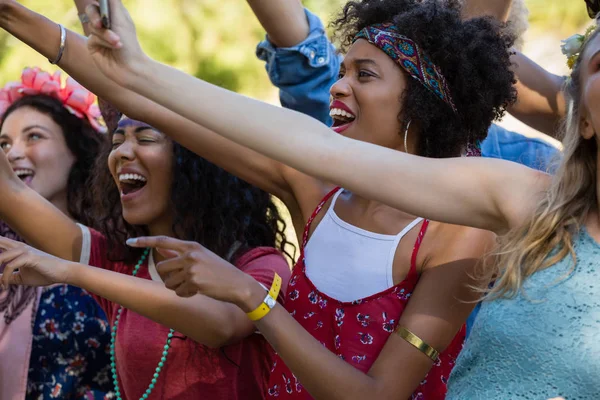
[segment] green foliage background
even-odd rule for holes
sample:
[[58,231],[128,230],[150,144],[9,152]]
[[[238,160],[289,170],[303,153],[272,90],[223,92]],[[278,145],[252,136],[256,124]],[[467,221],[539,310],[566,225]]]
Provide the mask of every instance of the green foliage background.
[[[275,100],[276,93],[268,81],[263,64],[254,57],[255,46],[265,35],[245,1],[240,0],[124,0],[134,18],[143,47],[152,57],[227,88],[262,99]],[[588,21],[583,0],[527,0],[532,32],[553,32],[560,36],[567,36],[573,33]],[[39,66],[48,70],[54,69],[46,60],[4,32],[0,32],[0,83],[17,79],[24,66]],[[81,31],[75,8],[71,0],[22,0],[24,5],[71,29]],[[343,0],[305,0],[304,4],[327,21],[339,10]]]

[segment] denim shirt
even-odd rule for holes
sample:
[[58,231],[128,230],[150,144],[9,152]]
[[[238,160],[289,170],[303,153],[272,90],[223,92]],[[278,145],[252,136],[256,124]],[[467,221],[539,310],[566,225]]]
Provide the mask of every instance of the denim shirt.
[[332,121],[329,115],[329,108],[330,98],[329,89],[338,78],[341,61],[341,57],[326,35],[325,29],[319,17],[309,11],[305,10],[310,29],[307,38],[296,46],[287,48],[276,47],[266,38],[257,47],[256,54],[258,58],[266,62],[266,69],[272,84],[280,89],[280,101],[282,106],[291,109],[307,114],[331,126]]
[[[329,90],[338,78],[341,57],[327,37],[322,22],[316,15],[305,9],[309,27],[309,33],[306,39],[294,47],[284,48],[277,48],[271,44],[267,38],[258,45],[256,53],[258,58],[266,62],[266,69],[273,84],[280,89],[280,100],[282,106],[307,114],[329,125],[332,123],[329,113],[330,95]],[[488,135],[481,145],[482,156],[513,161],[538,170],[547,171],[553,158],[558,153],[558,149],[542,139],[532,138],[505,129],[493,123],[488,131]],[[467,326],[467,336],[470,332],[470,328],[479,309],[479,304],[468,319]]]

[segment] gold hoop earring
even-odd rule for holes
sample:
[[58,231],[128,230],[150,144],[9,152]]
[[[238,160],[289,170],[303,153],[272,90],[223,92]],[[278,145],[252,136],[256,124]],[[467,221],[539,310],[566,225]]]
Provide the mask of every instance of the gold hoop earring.
[[411,120],[409,120],[405,129],[404,138],[404,148],[406,153],[408,153],[407,144],[407,138],[408,132],[411,122]]

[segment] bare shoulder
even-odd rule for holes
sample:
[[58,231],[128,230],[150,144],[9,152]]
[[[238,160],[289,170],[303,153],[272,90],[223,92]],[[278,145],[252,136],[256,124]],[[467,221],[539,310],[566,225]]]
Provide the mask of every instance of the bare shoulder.
[[496,235],[490,231],[469,227],[436,222],[432,221],[429,228],[432,234],[425,243],[428,257],[423,265],[423,270],[440,266],[461,260],[473,260],[474,265],[494,248],[496,241]]

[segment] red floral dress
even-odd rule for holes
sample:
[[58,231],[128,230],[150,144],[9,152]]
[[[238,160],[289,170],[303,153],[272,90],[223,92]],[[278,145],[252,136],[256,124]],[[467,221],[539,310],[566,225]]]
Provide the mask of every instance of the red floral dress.
[[[328,349],[356,368],[366,373],[375,361],[389,337],[396,330],[398,322],[419,279],[416,266],[416,260],[419,248],[429,223],[428,219],[424,221],[414,246],[409,274],[401,283],[380,293],[352,302],[341,302],[326,295],[318,290],[305,273],[304,252],[311,224],[325,204],[338,189],[337,187],[324,198],[313,213],[306,226],[304,232],[301,256],[294,269],[288,288],[285,300],[285,306],[289,313],[309,332]],[[436,363],[410,399],[436,400],[445,398],[447,379],[461,350],[465,335],[464,326]],[[277,355],[272,371],[268,388],[268,396],[287,399],[313,399],[283,362]]]

